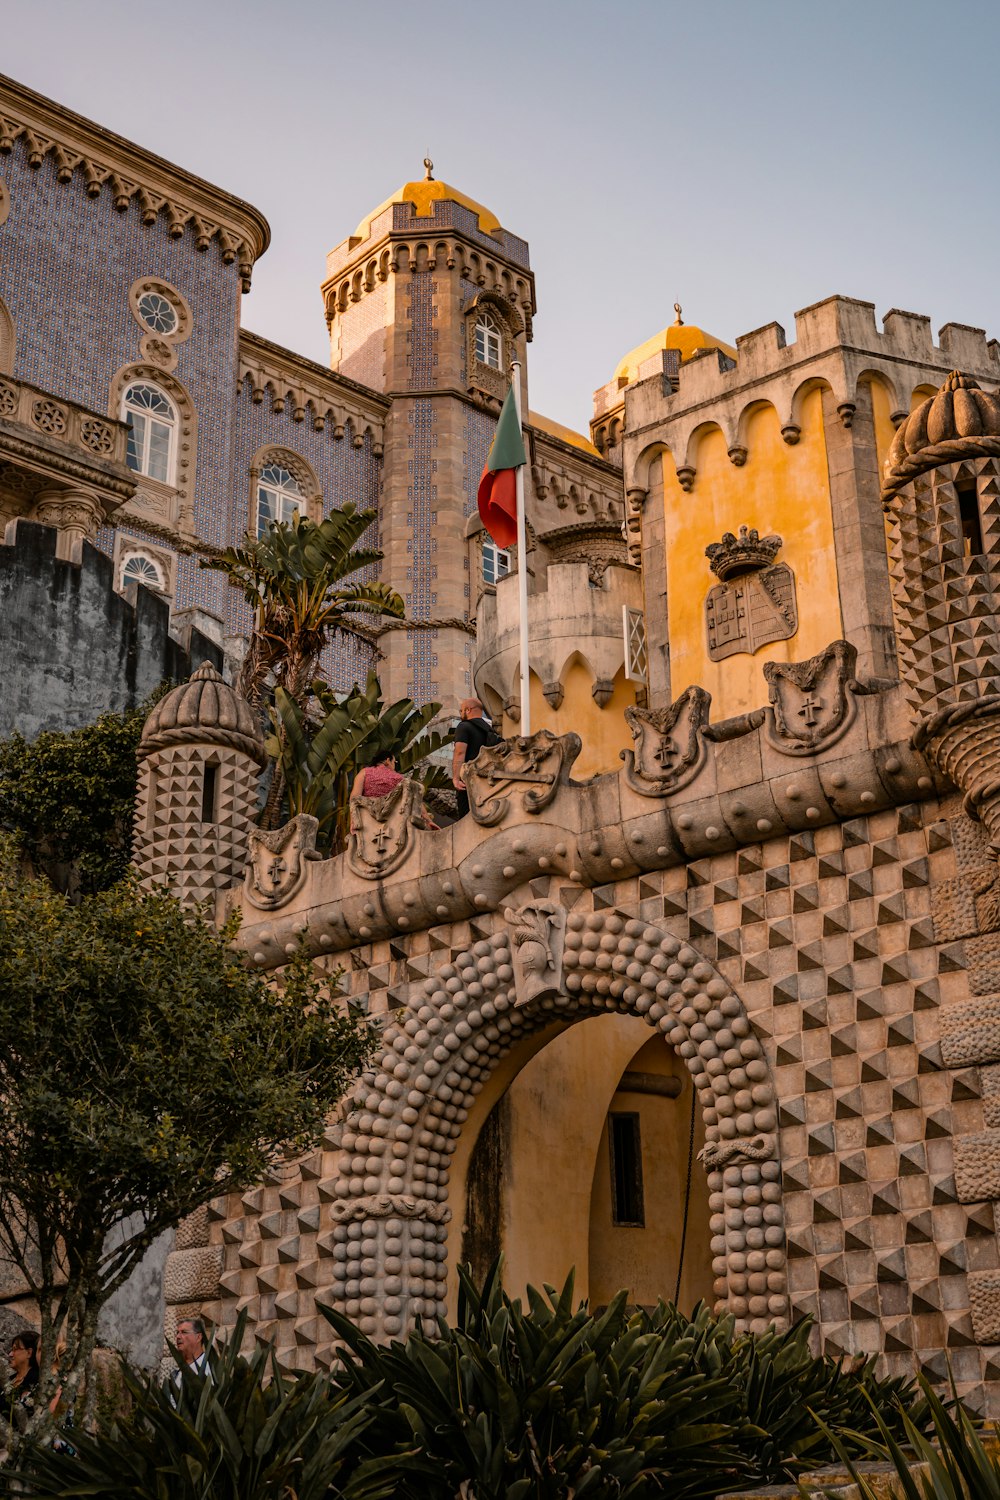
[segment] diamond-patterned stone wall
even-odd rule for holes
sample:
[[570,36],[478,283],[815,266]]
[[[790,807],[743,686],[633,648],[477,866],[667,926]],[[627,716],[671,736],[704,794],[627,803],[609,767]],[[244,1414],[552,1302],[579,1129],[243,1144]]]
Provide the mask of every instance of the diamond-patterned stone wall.
[[[714,1167],[709,1184],[718,1297],[752,1324],[777,1316],[787,1292],[792,1315],[815,1318],[818,1340],[834,1353],[882,1353],[886,1370],[945,1376],[949,1363],[964,1397],[1000,1412],[1000,1259],[992,1201],[993,1127],[1000,1123],[1000,1066],[976,1068],[989,1054],[965,1041],[980,1005],[975,996],[1000,960],[995,936],[940,940],[934,929],[937,896],[983,865],[984,843],[955,801],[903,806],[584,891],[549,878],[532,881],[528,895],[556,897],[569,908],[564,997],[551,1003],[561,1019],[628,1009],[657,1025],[693,1068],[710,1137],[748,1139],[774,1109],[777,1143],[774,1159]],[[277,1180],[214,1206],[207,1241],[224,1249],[220,1296],[210,1310],[228,1323],[242,1306],[290,1364],[327,1363],[333,1348],[315,1302],[336,1301],[372,1331],[393,1335],[414,1311],[438,1311],[450,1244],[446,1185],[448,1163],[476,1089],[519,1035],[540,1022],[513,1004],[505,923],[493,914],[355,949],[347,956],[346,988],[386,1023],[386,1051],[318,1152]],[[761,1073],[752,1077],[743,1041],[759,1056]]]

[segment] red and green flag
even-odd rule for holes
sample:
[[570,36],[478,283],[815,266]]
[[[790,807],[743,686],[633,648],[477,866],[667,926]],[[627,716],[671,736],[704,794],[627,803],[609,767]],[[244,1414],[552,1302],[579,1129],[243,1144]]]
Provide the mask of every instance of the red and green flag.
[[484,527],[500,548],[508,549],[517,542],[516,470],[527,462],[523,439],[512,386],[508,392],[499,419],[494,440],[485,465],[478,489],[478,509]]

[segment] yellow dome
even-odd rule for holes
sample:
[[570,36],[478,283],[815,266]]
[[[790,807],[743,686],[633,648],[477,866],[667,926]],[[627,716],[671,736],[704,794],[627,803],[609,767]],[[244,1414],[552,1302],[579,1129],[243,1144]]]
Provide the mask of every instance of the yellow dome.
[[592,456],[602,457],[599,450],[586,436],[566,426],[530,410],[527,415],[528,424],[540,431],[582,451]]
[[485,207],[458,190],[443,182],[432,178],[428,167],[428,175],[425,179],[406,183],[368,215],[357,227],[356,236],[361,239],[369,238],[372,222],[392,204],[407,202],[412,203],[417,217],[432,218],[434,213],[433,205],[434,201],[449,201],[458,203],[478,216],[480,231],[492,235],[501,229],[500,221]]
[[639,367],[661,350],[678,350],[682,364],[701,350],[718,349],[732,359],[736,359],[736,349],[696,326],[684,324],[680,318],[680,309],[675,305],[678,315],[676,322],[630,351],[620,360],[614,372],[613,381],[619,384],[630,384],[637,379]]

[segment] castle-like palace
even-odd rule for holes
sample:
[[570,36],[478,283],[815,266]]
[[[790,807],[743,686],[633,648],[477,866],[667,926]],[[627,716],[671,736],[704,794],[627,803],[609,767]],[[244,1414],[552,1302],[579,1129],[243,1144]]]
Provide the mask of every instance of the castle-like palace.
[[[961,1395],[1000,1416],[1000,724],[1000,356],[981,331],[897,311],[834,297],[799,312],[793,341],[774,323],[726,344],[676,316],[597,389],[589,437],[528,415],[527,557],[505,554],[480,529],[474,494],[515,357],[526,381],[536,295],[526,245],[474,201],[427,173],[382,202],[328,257],[321,291],[332,344],[329,370],[241,329],[240,301],[269,232],[256,210],[7,80],[0,84],[0,562],[3,728],[80,723],[100,708],[135,701],[165,673],[191,678],[156,706],[140,751],[139,873],[243,915],[238,941],[250,965],[276,971],[298,943],[346,971],[346,989],[383,1023],[383,1050],[311,1157],[182,1225],[164,1271],[167,1325],[198,1308],[228,1328],[242,1309],[291,1366],[331,1361],[331,1332],[316,1303],[335,1303],[380,1338],[452,1307],[461,1259],[481,1270],[500,1249],[513,1290],[578,1273],[578,1291],[599,1305],[625,1285],[636,1302],[708,1296],[752,1328],[809,1314],[829,1351],[882,1354],[887,1370],[953,1373]],[[376,508],[384,577],[404,593],[408,618],[378,638],[385,691],[450,705],[476,689],[506,736],[469,768],[470,816],[436,832],[395,817],[359,829],[343,857],[315,859],[308,819],[261,838],[252,825],[261,748],[256,727],[221,677],[248,624],[240,598],[197,558],[298,509],[315,515],[348,499]],[[528,570],[533,735],[520,737],[515,571]],[[368,663],[337,645],[329,669],[346,687]]]

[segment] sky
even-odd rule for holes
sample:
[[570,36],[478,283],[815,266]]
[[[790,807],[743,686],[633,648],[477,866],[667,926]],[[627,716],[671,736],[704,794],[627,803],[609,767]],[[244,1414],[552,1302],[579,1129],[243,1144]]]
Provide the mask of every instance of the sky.
[[776,319],[794,338],[794,311],[835,293],[873,301],[879,318],[894,306],[930,316],[934,330],[952,320],[1000,334],[997,60],[1000,55],[1000,6],[990,0],[697,0],[504,0],[386,0],[365,4],[328,0],[32,0],[31,6],[8,5],[0,23],[0,70],[256,205],[271,223],[272,239],[244,305],[244,326],[318,361],[329,361],[320,290],[326,253],[402,183],[421,176],[428,151],[438,177],[491,208],[504,226],[529,241],[538,305],[528,363],[531,408],[586,432],[594,389],[608,380],[622,354],[673,320],[674,311],[726,341]]

